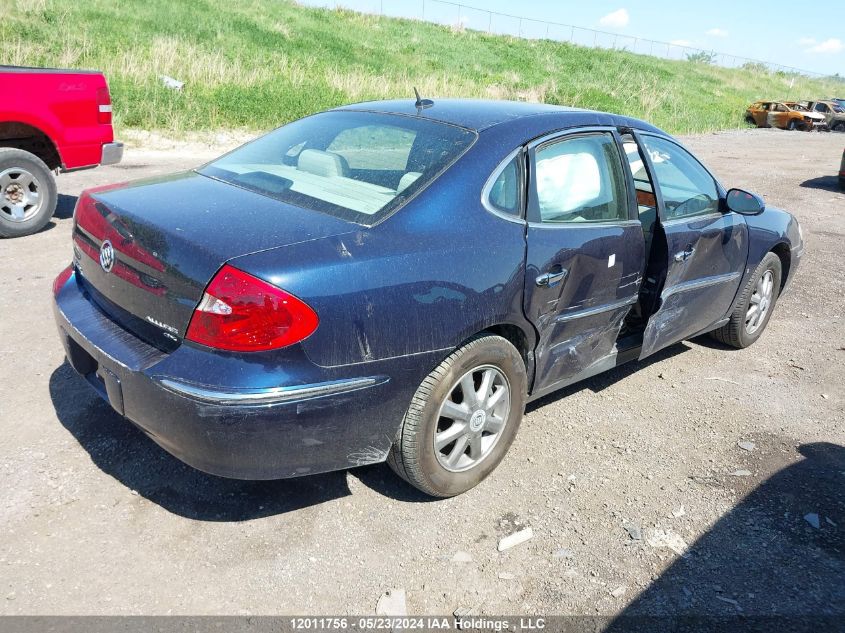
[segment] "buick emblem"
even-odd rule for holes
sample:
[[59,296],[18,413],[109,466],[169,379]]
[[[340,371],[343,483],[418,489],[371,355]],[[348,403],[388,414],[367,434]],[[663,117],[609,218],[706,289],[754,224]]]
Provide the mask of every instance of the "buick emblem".
[[105,272],[110,272],[114,264],[115,256],[114,248],[109,240],[105,240],[102,244],[99,253],[99,261],[102,268]]

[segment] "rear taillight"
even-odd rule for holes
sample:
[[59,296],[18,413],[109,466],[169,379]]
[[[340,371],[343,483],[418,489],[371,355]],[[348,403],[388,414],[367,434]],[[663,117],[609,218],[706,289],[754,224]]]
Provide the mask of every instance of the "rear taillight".
[[103,124],[112,124],[112,108],[109,90],[107,87],[102,87],[97,90],[98,123]]
[[193,315],[186,334],[188,340],[221,350],[247,352],[273,350],[294,344],[306,338],[316,330],[319,321],[315,312],[301,300],[268,283],[231,266],[225,264],[211,281]]

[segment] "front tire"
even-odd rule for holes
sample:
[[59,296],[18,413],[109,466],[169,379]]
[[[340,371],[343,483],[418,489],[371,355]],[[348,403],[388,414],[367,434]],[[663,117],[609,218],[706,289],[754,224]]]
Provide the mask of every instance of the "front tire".
[[735,306],[728,323],[711,333],[712,337],[724,344],[741,349],[750,346],[761,336],[769,321],[779,295],[782,271],[781,259],[770,251],[763,259],[746,284]]
[[57,202],[57,190],[55,180],[52,173],[43,161],[31,153],[19,149],[5,148],[0,150],[0,237],[17,237],[32,234],[42,229],[53,215]]
[[423,492],[436,497],[450,497],[467,491],[487,477],[500,463],[513,441],[523,416],[527,391],[527,377],[524,361],[514,346],[504,338],[494,335],[481,335],[471,340],[451,354],[425,378],[413,398],[388,458],[388,464],[398,475]]

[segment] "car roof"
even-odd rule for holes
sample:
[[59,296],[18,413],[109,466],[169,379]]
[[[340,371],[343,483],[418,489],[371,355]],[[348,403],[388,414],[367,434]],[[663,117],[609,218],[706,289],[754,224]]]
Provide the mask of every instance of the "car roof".
[[544,117],[552,127],[563,127],[592,123],[596,114],[609,117],[613,125],[629,126],[647,130],[659,131],[650,124],[623,116],[570,107],[546,104],[499,100],[467,99],[433,99],[433,105],[423,109],[417,109],[414,98],[409,99],[373,101],[342,106],[337,110],[369,111],[420,117],[455,125],[480,132],[500,124],[513,122],[530,117]]

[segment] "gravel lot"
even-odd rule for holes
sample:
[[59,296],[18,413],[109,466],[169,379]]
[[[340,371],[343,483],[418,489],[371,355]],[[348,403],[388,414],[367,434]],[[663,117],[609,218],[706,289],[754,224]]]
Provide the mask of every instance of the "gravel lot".
[[[85,187],[189,168],[220,152],[221,147],[181,143],[170,149],[129,149],[121,165],[59,177],[60,208],[54,223],[38,235],[0,242],[0,482],[0,614],[369,614],[385,590],[404,588],[409,613],[445,615],[461,607],[479,614],[582,613],[845,614],[845,327],[845,253],[845,199],[835,182],[845,135],[751,130],[685,138],[728,186],[742,186],[791,211],[801,220],[808,249],[792,290],[781,299],[763,339],[745,351],[727,350],[706,338],[679,344],[642,363],[626,366],[531,405],[512,450],[492,478],[456,499],[430,501],[396,479],[385,465],[294,480],[255,483],[225,480],[199,473],[169,456],[104,404],[64,362],[50,310],[51,280],[70,259],[71,214],[76,195]],[[528,525],[534,538],[505,552],[496,551],[499,538]]]

